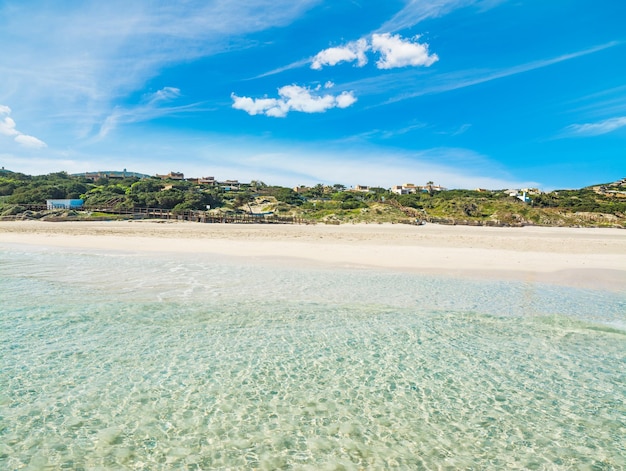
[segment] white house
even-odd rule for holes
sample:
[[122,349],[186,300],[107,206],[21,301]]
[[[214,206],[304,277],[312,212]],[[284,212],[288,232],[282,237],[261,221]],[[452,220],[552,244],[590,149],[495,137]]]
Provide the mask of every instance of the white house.
[[48,210],[57,209],[78,209],[83,207],[84,201],[81,199],[47,199],[46,202],[47,208]]
[[446,191],[447,189],[441,186],[431,184],[423,186],[417,186],[411,183],[404,183],[406,184],[393,186],[391,190],[394,193],[402,195],[405,194],[412,194],[420,192],[427,193]]
[[404,183],[406,184],[393,186],[391,190],[392,192],[400,195],[416,193],[418,191],[418,187],[411,183]]

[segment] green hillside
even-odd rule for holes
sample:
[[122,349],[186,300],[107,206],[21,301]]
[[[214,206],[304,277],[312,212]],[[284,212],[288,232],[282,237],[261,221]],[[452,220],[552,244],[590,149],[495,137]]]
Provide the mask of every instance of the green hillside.
[[39,176],[32,176],[4,171],[0,176],[0,219],[47,218],[52,212],[40,208],[49,199],[83,199],[85,203],[84,211],[75,211],[66,216],[76,219],[91,219],[104,216],[97,210],[105,208],[129,211],[140,208],[159,208],[179,214],[190,211],[200,211],[212,214],[272,214],[299,218],[312,223],[413,223],[426,222],[450,224],[497,225],[519,226],[528,225],[606,227],[626,227],[626,180],[596,185],[581,189],[530,193],[528,202],[511,195],[510,191],[474,191],[466,190],[424,191],[400,195],[383,188],[372,188],[361,191],[348,190],[342,185],[326,186],[319,184],[311,188],[294,189],[267,185],[261,182],[236,185],[201,185],[187,181],[152,178],[127,178],[90,180],[81,176],[72,176],[62,172]]

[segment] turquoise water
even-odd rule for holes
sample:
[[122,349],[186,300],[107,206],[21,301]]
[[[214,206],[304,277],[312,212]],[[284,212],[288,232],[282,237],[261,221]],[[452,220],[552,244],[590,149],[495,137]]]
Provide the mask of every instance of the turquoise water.
[[626,294],[584,290],[522,282],[500,282],[361,270],[271,266],[265,262],[213,257],[157,256],[30,248],[0,245],[0,469],[338,469],[624,469],[626,465]]

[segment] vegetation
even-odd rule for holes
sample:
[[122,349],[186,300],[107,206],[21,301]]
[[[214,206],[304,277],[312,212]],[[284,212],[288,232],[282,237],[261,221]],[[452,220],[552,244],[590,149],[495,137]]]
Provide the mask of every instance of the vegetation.
[[626,227],[626,185],[625,181],[576,190],[562,190],[531,195],[532,202],[526,203],[501,191],[474,191],[466,190],[432,191],[432,182],[424,192],[402,195],[398,195],[382,188],[373,188],[366,192],[348,190],[341,183],[330,186],[319,184],[309,188],[294,189],[268,185],[259,181],[228,188],[195,184],[190,181],[130,178],[92,181],[62,172],[39,176],[32,176],[4,171],[0,175],[0,216],[13,218],[45,217],[51,214],[30,205],[44,205],[47,199],[84,199],[85,210],[72,213],[73,218],[113,218],[112,214],[96,212],[103,209],[131,211],[142,208],[158,208],[178,214],[188,211],[200,211],[212,213],[273,214],[300,218],[310,222],[333,223],[359,222],[372,223],[418,222],[423,221],[458,224],[503,225],[522,225],[599,226]]

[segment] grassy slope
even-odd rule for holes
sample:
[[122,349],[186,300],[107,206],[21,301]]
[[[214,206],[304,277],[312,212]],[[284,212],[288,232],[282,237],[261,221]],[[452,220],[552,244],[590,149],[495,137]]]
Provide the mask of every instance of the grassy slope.
[[[375,194],[335,193],[324,193],[323,197],[303,199],[287,188],[274,187],[257,190],[249,188],[244,191],[222,194],[223,203],[211,206],[219,211],[232,210],[257,213],[272,212],[280,216],[293,216],[317,223],[414,223],[419,220],[434,222],[462,224],[579,226],[626,227],[626,180],[578,190],[563,190],[532,196],[533,204],[527,204],[502,192],[483,192],[455,190],[438,193],[396,196],[384,191]],[[40,204],[48,197],[67,196],[72,192],[89,190],[92,200],[101,193],[104,200],[109,201],[113,197],[129,200],[130,185],[136,186],[134,181],[99,184],[85,184],[65,174],[53,174],[42,177],[21,176],[21,180],[14,176],[0,178],[0,216],[19,219],[45,217],[47,212],[35,213],[27,211],[18,204],[35,202]],[[143,181],[136,184],[146,186],[139,195],[146,195],[144,206],[157,204],[170,193],[193,200],[201,197],[206,190],[187,183],[178,190],[163,191],[163,182]],[[61,216],[53,213],[48,216],[82,219],[88,218],[113,217],[82,212]],[[195,207],[204,208],[206,201],[199,201]],[[149,183],[157,187],[148,189]],[[19,195],[19,201],[13,201]]]
[[306,208],[276,202],[270,197],[264,199],[272,201],[260,207],[255,207],[254,211],[275,211],[278,215],[295,216],[317,223],[412,223],[418,219],[433,222],[463,224],[573,226],[626,227],[626,215],[587,211],[576,211],[567,208],[553,207],[535,207],[514,198],[503,198],[499,199],[472,196],[447,199],[438,199],[434,197],[421,208],[414,208],[391,202],[367,202],[367,208],[344,210],[338,204],[326,203],[313,209],[308,204]]

